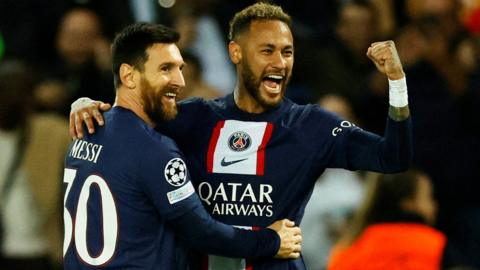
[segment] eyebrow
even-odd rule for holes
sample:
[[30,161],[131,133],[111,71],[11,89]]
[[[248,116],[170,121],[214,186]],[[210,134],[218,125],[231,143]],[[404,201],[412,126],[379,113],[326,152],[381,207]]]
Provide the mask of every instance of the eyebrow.
[[167,66],[169,68],[170,68],[174,67],[178,65],[180,68],[181,69],[186,66],[186,63],[184,62],[180,62],[182,63],[178,64],[174,62],[162,62],[164,63],[160,63],[158,67],[159,71],[162,67]]
[[[273,49],[277,47],[273,44],[269,43],[263,43],[265,44],[260,44],[260,47],[267,47],[271,49]],[[282,51],[284,49],[292,49],[294,48],[293,45],[289,45],[291,44],[287,45],[283,48],[282,47]]]

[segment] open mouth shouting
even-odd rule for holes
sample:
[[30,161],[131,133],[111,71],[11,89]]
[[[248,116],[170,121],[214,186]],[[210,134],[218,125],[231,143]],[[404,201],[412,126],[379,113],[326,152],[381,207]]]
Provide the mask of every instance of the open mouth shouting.
[[269,95],[277,95],[281,93],[283,84],[282,83],[284,79],[284,75],[273,74],[269,74],[269,75],[264,76],[262,80],[262,84]]

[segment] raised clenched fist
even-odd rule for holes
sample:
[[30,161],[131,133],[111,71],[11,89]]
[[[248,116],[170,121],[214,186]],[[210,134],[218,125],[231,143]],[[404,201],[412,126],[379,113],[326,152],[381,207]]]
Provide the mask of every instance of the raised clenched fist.
[[393,41],[389,40],[389,41],[376,42],[371,44],[367,51],[367,55],[374,63],[379,71],[387,75],[390,80],[397,80],[402,78],[405,76],[401,62],[396,49],[395,45]]

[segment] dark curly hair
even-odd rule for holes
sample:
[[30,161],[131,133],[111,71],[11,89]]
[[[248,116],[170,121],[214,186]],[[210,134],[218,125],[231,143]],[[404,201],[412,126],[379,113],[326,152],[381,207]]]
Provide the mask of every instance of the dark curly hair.
[[285,23],[290,26],[291,24],[291,18],[288,14],[283,11],[281,7],[273,4],[262,2],[260,2],[249,6],[235,14],[233,18],[230,22],[229,36],[229,40],[232,41],[241,33],[247,29],[252,21],[259,20],[276,20],[281,21]]

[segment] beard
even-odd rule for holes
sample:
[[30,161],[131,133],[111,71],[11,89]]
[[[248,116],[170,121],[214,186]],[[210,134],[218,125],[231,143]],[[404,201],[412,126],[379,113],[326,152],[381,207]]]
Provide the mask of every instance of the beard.
[[157,125],[165,121],[169,121],[175,118],[177,114],[177,110],[176,103],[172,106],[165,105],[162,101],[162,99],[166,93],[170,90],[167,85],[158,91],[147,81],[145,77],[141,77],[141,91],[143,106],[144,111],[151,120]]
[[282,99],[270,101],[262,96],[260,88],[264,74],[262,73],[261,77],[256,77],[253,72],[248,61],[244,59],[242,64],[243,68],[242,69],[241,74],[245,87],[247,91],[253,98],[258,104],[267,110],[274,108],[282,101],[287,84],[289,80],[289,77],[283,80],[281,83],[282,90],[281,91]]

